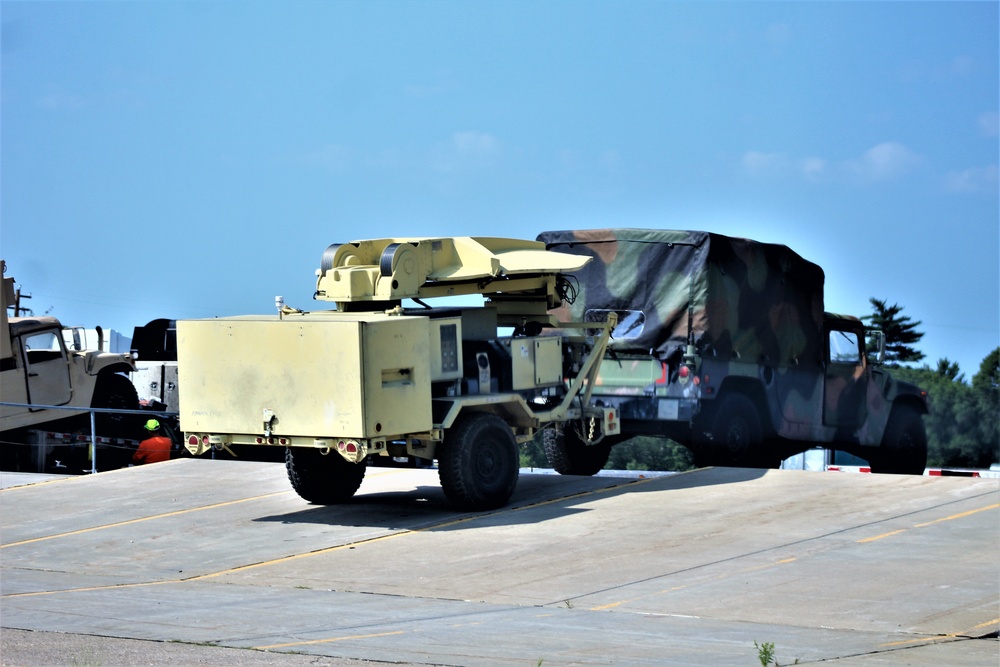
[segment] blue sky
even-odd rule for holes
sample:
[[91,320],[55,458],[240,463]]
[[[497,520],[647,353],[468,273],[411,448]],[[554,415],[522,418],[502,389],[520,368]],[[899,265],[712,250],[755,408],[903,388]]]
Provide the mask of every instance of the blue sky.
[[469,235],[533,237],[543,230],[606,227],[699,229],[786,244],[826,270],[827,310],[865,316],[870,296],[900,303],[926,334],[919,346],[931,364],[947,356],[970,378],[1000,339],[1000,271],[998,3],[628,2],[137,2],[21,3],[2,4],[2,105],[0,113],[0,252],[38,315],[49,311],[69,324],[130,330],[156,317],[188,318],[272,311],[275,294],[296,306],[313,309],[314,272],[329,243],[392,236]]

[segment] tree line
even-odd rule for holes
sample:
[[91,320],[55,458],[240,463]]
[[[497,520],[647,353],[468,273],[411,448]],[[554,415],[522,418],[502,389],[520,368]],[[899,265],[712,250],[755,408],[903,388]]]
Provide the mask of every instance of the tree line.
[[926,356],[915,347],[923,336],[918,328],[921,323],[902,315],[902,307],[897,304],[890,306],[883,300],[870,298],[873,313],[864,319],[886,334],[886,364],[895,378],[915,384],[928,392],[931,413],[924,418],[928,439],[928,467],[956,467],[985,468],[1000,461],[1000,347],[995,348],[982,361],[970,385],[956,363],[944,358],[938,360],[935,366],[907,367],[900,364],[922,361]]
[[[928,440],[928,466],[948,468],[986,468],[1000,461],[1000,346],[983,358],[977,373],[967,382],[957,363],[943,358],[933,367],[926,364],[917,368],[901,365],[923,361],[926,357],[916,346],[924,335],[919,329],[922,323],[902,314],[903,308],[897,304],[889,305],[883,300],[871,298],[872,314],[861,318],[885,334],[885,365],[896,379],[915,384],[929,393],[931,411],[924,419]],[[612,447],[607,469],[622,470],[683,471],[694,468],[693,458],[689,450],[676,442],[660,438],[639,436]],[[540,437],[522,450],[521,463],[523,467],[548,468]],[[874,348],[868,350],[874,358]]]

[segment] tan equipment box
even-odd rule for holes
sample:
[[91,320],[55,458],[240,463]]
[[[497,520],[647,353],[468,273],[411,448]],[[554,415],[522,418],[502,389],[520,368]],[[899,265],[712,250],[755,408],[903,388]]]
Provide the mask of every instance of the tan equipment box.
[[[185,321],[178,322],[179,380],[184,389],[182,404],[185,431],[204,431],[258,436],[266,430],[283,436],[310,437],[380,438],[430,430],[432,425],[430,319],[419,317],[395,317],[382,314],[342,314],[324,313],[305,316],[294,321],[280,321],[277,316]],[[191,374],[188,370],[210,362],[212,372]]]

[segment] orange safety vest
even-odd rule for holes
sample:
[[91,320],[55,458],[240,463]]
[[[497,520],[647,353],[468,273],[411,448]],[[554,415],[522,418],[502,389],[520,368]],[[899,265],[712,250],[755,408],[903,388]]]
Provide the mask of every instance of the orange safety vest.
[[155,436],[142,441],[132,458],[133,462],[137,464],[161,462],[169,460],[172,446],[171,440],[164,436]]

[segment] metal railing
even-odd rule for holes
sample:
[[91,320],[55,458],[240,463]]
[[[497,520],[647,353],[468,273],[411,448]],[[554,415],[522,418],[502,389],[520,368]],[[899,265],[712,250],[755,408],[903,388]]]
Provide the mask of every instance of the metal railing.
[[[27,408],[33,410],[43,410],[70,411],[78,413],[88,412],[90,424],[90,448],[91,474],[97,474],[97,441],[99,436],[96,431],[96,414],[101,413],[124,415],[137,415],[167,418],[176,417],[178,413],[173,412],[150,410],[139,410],[104,408],[87,408],[76,406],[58,406],[17,403],[0,401],[0,406],[4,407]],[[41,424],[36,427],[28,426],[19,428],[27,430],[45,430],[45,424]]]

